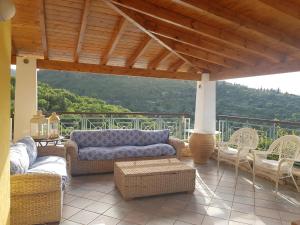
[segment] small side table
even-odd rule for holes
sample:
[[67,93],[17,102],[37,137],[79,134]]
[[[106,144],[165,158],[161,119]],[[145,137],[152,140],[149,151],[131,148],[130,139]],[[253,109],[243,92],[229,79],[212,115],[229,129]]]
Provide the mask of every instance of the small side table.
[[34,139],[34,140],[37,144],[38,147],[41,147],[48,146],[49,143],[51,143],[55,146],[63,140],[65,138],[62,136],[57,137],[59,138],[52,139],[46,138],[38,139]]

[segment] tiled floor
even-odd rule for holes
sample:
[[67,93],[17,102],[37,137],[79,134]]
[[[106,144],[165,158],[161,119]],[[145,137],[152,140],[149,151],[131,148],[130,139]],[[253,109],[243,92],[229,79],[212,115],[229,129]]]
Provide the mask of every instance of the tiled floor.
[[[73,177],[64,195],[63,219],[60,225],[76,225],[80,224],[99,225],[133,225],[137,224],[144,225],[184,225],[197,224],[208,225],[212,224],[223,225],[227,224],[231,225],[254,224],[261,225],[266,224],[275,225],[280,224],[285,225],[296,219],[300,219],[300,194],[295,191],[294,187],[280,186],[280,191],[277,199],[273,193],[273,183],[257,178],[257,182],[258,186],[255,192],[252,187],[251,175],[245,172],[240,172],[239,178],[236,188],[234,186],[234,169],[230,166],[226,165],[222,165],[222,169],[218,176],[216,168],[216,162],[212,160],[206,165],[196,166],[197,174],[196,189],[194,193],[180,193],[153,197],[141,198],[125,202],[115,188],[113,180],[113,174]],[[193,166],[192,160],[185,160],[184,162]]]

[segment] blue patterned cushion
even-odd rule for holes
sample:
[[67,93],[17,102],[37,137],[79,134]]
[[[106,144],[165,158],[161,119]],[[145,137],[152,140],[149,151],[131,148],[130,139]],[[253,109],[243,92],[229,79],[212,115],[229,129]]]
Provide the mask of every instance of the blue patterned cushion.
[[29,167],[29,158],[27,153],[26,146],[24,143],[17,143],[10,146],[10,174],[12,175],[17,174],[21,174],[26,173]]
[[33,165],[29,168],[28,173],[47,173],[60,175],[62,179],[62,182],[63,188],[66,183],[68,178],[67,174],[66,165],[66,161],[64,158],[56,156],[45,156],[41,157],[38,157]]
[[176,154],[176,150],[170,145],[166,144],[153,144],[155,145],[139,146],[129,146],[107,147],[88,147],[80,149],[79,150],[79,159],[82,160],[109,160],[125,158],[147,157],[162,156],[169,156],[174,155]]
[[92,147],[102,147],[123,146],[140,146],[154,144],[163,143],[167,143],[169,135],[169,130],[155,131],[128,130],[125,129],[121,130],[107,130],[85,131],[73,131],[71,134],[71,140],[75,141],[79,148]]
[[18,143],[24,143],[26,146],[27,151],[29,158],[29,165],[31,166],[35,161],[37,157],[37,148],[35,143],[33,139],[31,138],[33,137],[28,136],[26,137],[25,137],[18,141]]
[[138,145],[142,146],[149,145],[157,144],[162,143],[168,143],[169,135],[169,130],[140,130],[140,139]]

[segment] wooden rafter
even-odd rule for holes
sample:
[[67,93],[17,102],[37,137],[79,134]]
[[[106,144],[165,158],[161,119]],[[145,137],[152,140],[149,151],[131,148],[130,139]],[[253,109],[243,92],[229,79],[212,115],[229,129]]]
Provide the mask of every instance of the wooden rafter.
[[[201,80],[201,74],[199,74],[188,72],[174,72],[162,70],[154,70],[135,68],[128,68],[116,66],[100,65],[94,64],[90,64],[71,62],[60,61],[48,60],[43,60],[37,59],[37,67],[40,69],[49,69],[53,70],[72,71],[91,73],[107,74],[118,75],[123,75],[138,76],[145,77],[164,78],[173,79],[196,80]],[[16,60],[13,56],[12,62]]]
[[88,16],[90,4],[90,0],[85,0],[84,3],[84,7],[81,18],[81,23],[79,32],[78,36],[77,43],[74,55],[74,61],[77,62],[78,62],[79,58],[79,55],[82,48],[84,37],[84,36],[86,29]]
[[294,1],[290,1],[274,0],[258,0],[261,2],[281,12],[285,14],[293,17],[299,20],[300,20],[300,5],[295,4],[295,3],[299,3],[298,0]]
[[224,46],[222,43],[218,43],[207,40],[202,36],[198,34],[193,34],[192,32],[188,31],[183,32],[175,28],[171,25],[159,23],[156,21],[146,19],[144,25],[147,29],[153,33],[170,39],[181,43],[186,44],[195,48],[203,50],[231,59],[235,60],[242,63],[254,66],[258,62],[257,57],[252,57],[254,56],[245,52],[246,51],[239,50]]
[[236,67],[240,66],[241,64],[233,60],[224,58],[224,57],[208,52],[203,50],[197,49],[179,42],[176,42],[172,40],[162,37],[161,36],[161,40],[162,40],[174,49],[175,51],[184,55],[192,56],[192,57],[196,58],[221,66],[229,68]]
[[210,26],[198,20],[182,15],[152,4],[142,1],[120,0],[111,0],[116,4],[138,12],[169,23],[181,28],[195,32],[209,37],[222,42],[227,45],[242,49],[251,53],[259,55],[264,57],[272,62],[280,62],[284,57],[280,52],[276,51],[268,46],[257,42],[250,39],[239,36],[235,33],[230,32],[226,30],[226,31]]
[[161,45],[173,53],[186,62],[200,71],[207,68],[200,68],[196,66],[190,62],[183,56],[179,54],[167,45],[154,35],[146,29],[139,23],[135,20],[140,19],[138,20],[142,19],[142,17],[133,11],[127,9],[121,6],[115,5],[110,1],[105,1],[109,6],[121,15],[123,16],[129,21],[141,30],[147,34],[155,40]]
[[261,23],[255,22],[242,14],[237,14],[227,8],[221,7],[215,2],[211,1],[186,0],[185,0],[176,0],[178,3],[203,13],[207,16],[218,21],[225,22],[231,24],[232,28],[235,29],[243,30],[247,33],[254,33],[259,35],[270,40],[275,41],[285,47],[290,49],[291,51],[300,49],[300,43],[297,38],[293,38],[288,35],[284,32],[276,30],[269,26],[265,25]]
[[179,59],[170,65],[168,70],[171,71],[176,72],[185,62],[183,60]]
[[220,71],[224,68],[215,64],[199,59],[189,56],[185,56],[187,59],[195,65],[197,65],[197,66],[202,68],[206,68],[207,69],[202,72],[207,72],[214,73]]
[[151,38],[147,35],[148,36],[144,37],[140,44],[134,52],[129,58],[126,63],[126,67],[132,67],[140,56],[146,51],[147,47],[149,47],[149,46],[151,42]]
[[122,34],[125,29],[126,25],[126,21],[124,17],[120,17],[120,18],[117,23],[114,29],[112,36],[108,45],[102,57],[100,64],[102,65],[106,65],[112,53],[116,47],[119,40],[122,35]]
[[243,76],[248,76],[246,77],[264,75],[281,73],[294,72],[300,71],[300,67],[299,60],[288,61],[290,62],[280,63],[275,63],[270,65],[269,63],[263,63],[255,67],[247,66],[237,69],[228,69],[216,72],[217,73],[212,73],[211,79],[214,80],[222,80],[226,79],[235,78],[241,75],[241,71],[243,71]]
[[41,41],[43,53],[44,59],[48,59],[48,51],[47,34],[46,30],[45,15],[45,0],[40,0],[40,10],[39,15],[40,25],[41,37]]
[[160,63],[171,55],[172,55],[172,52],[168,51],[170,50],[163,49],[162,52],[160,52],[158,56],[156,56],[153,60],[149,62],[148,67],[148,69],[156,69]]

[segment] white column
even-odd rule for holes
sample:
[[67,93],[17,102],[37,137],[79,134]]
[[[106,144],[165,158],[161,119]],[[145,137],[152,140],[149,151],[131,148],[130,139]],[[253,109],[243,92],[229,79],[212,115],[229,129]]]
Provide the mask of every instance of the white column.
[[216,82],[214,81],[210,81],[209,78],[210,75],[208,73],[204,73],[203,72],[201,81],[197,82],[196,100],[195,113],[195,120],[194,131],[195,133],[208,134],[215,134],[216,128]]
[[31,57],[17,57],[16,64],[16,80],[15,95],[14,130],[14,140],[17,140],[25,136],[30,135],[30,120],[35,113],[36,115],[37,107],[37,80],[36,63],[36,59]]

